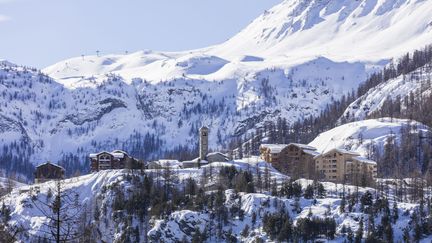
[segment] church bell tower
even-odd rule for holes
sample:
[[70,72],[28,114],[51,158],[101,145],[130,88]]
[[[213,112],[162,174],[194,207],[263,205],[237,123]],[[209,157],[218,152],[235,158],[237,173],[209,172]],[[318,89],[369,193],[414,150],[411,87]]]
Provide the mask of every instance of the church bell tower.
[[199,143],[199,157],[201,160],[205,160],[208,152],[208,139],[209,129],[205,126],[204,126],[199,129],[200,140]]

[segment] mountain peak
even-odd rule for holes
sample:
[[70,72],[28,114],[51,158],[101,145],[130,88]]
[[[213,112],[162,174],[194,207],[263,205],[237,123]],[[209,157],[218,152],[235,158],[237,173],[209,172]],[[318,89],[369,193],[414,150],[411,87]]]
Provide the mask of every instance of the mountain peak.
[[214,52],[226,57],[249,53],[247,54],[267,57],[272,56],[300,56],[321,55],[326,56],[334,60],[372,60],[376,61],[400,55],[417,47],[427,44],[432,37],[432,14],[432,1],[407,0],[297,0],[295,1],[285,1],[264,13],[238,34],[223,44],[215,48]]

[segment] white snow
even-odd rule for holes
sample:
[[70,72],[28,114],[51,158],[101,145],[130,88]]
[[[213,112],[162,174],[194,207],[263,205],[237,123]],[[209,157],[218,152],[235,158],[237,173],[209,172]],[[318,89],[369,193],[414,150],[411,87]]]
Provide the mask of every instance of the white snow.
[[[430,82],[432,79],[432,74],[431,67],[427,65],[416,70],[406,75],[402,75],[396,78],[386,81],[371,89],[365,94],[349,105],[342,116],[343,117],[349,120],[360,120],[364,119],[369,115],[378,110],[382,107],[384,103],[390,99],[394,101],[398,98],[402,101],[412,93],[417,97],[426,96],[431,93],[430,86]],[[401,101],[402,110],[405,108]]]
[[[81,56],[62,61],[42,70],[53,79],[50,83],[37,82],[39,78],[37,70],[30,70],[2,61],[0,75],[7,77],[0,86],[0,92],[5,93],[0,99],[1,110],[0,123],[9,129],[0,130],[1,134],[0,143],[4,146],[24,137],[35,151],[30,160],[36,164],[49,160],[56,162],[64,156],[72,153],[82,158],[90,153],[117,148],[127,142],[133,141],[132,135],[149,133],[161,139],[163,144],[153,155],[177,146],[193,147],[197,140],[192,129],[203,123],[210,125],[210,147],[214,150],[221,149],[225,144],[218,142],[218,132],[222,141],[226,142],[233,136],[245,135],[264,125],[266,121],[273,121],[280,117],[286,117],[289,123],[319,114],[330,102],[355,89],[366,79],[369,73],[382,67],[389,59],[425,45],[432,39],[432,5],[430,1],[409,0],[327,0],[319,1],[287,0],[267,11],[234,37],[224,43],[203,49],[180,52],[139,51],[134,53],[97,56]],[[114,108],[111,103],[100,103],[107,99],[115,99],[119,102]]]
[[342,125],[318,135],[309,145],[316,147],[319,152],[324,153],[334,148],[350,150],[358,153],[364,157],[369,157],[370,153],[371,145],[379,146],[378,148],[382,149],[386,141],[389,136],[395,136],[396,142],[401,140],[400,130],[403,126],[410,125],[413,127],[413,133],[418,133],[419,131],[426,132],[430,130],[428,127],[420,123],[413,121],[402,119],[381,118],[379,119],[373,119],[354,122]]

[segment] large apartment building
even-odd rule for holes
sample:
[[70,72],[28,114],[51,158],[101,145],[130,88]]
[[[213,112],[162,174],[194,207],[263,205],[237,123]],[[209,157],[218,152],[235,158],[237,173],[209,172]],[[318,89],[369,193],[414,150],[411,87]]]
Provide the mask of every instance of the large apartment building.
[[315,148],[307,145],[295,143],[290,144],[262,144],[260,147],[261,158],[271,164],[280,171],[294,178],[303,178],[316,179],[334,182],[342,183],[361,184],[366,185],[375,180],[377,176],[377,163],[362,157],[358,153],[342,149],[333,149],[322,154],[318,152]]
[[375,180],[377,175],[377,163],[362,157],[358,153],[342,149],[335,148],[315,157],[315,168],[318,178],[323,180],[341,183],[345,182],[357,184],[364,182],[364,184],[369,184],[368,182]]
[[314,157],[319,154],[314,147],[302,144],[294,143],[288,144],[264,144],[260,146],[261,159],[262,159],[272,164],[275,168],[284,173],[289,175],[294,178],[314,178],[315,172]]

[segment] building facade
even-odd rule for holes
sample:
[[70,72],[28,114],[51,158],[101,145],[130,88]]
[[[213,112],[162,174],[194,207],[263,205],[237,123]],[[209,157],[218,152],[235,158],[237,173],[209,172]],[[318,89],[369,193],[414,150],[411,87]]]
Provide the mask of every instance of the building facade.
[[348,181],[353,184],[360,185],[370,185],[370,181],[375,181],[377,177],[377,164],[376,162],[360,156],[356,157],[354,157],[351,162],[347,162],[346,169],[346,181]]
[[315,156],[319,155],[316,148],[307,145],[295,143],[290,143],[286,148],[285,156],[286,166],[286,170],[288,175],[295,179],[300,178],[315,179]]
[[140,163],[135,159],[130,156],[125,152],[120,150],[115,150],[111,152],[106,152],[106,151],[98,153],[90,154],[89,156],[90,160],[91,172],[96,172],[101,170],[114,169],[122,169],[129,168],[133,169],[138,168]]
[[267,162],[272,164],[276,164],[280,163],[284,161],[284,152],[285,148],[289,145],[285,144],[262,144],[259,149],[260,151],[260,158]]
[[376,162],[363,158],[358,153],[342,149],[333,149],[315,157],[315,167],[318,179],[339,183],[364,184],[368,184],[375,180],[377,175],[377,166]]
[[36,167],[36,171],[34,172],[35,182],[36,183],[42,183],[47,181],[64,179],[65,172],[64,168],[58,165],[47,162]]
[[340,183],[347,183],[359,185],[371,185],[377,178],[377,163],[362,157],[358,153],[342,149],[333,149],[322,154],[317,151],[314,147],[302,144],[294,143],[290,144],[262,144],[260,147],[260,158],[267,162],[272,164],[279,171],[288,175],[293,179],[302,178],[322,180]]
[[319,154],[314,147],[302,144],[294,143],[289,144],[262,144],[260,147],[260,158],[267,162],[272,164],[275,168],[284,173],[294,178],[308,178],[312,179],[315,175],[315,164],[314,157]]

